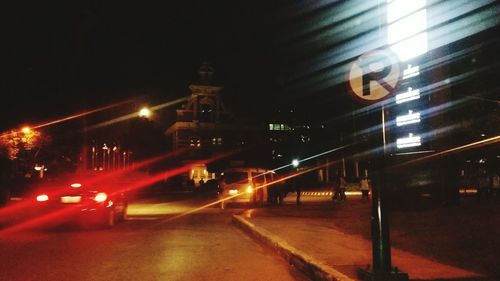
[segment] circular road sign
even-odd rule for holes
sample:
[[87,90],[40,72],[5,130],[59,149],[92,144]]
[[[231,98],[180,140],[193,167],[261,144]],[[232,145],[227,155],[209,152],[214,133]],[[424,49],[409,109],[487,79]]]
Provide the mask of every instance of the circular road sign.
[[367,103],[376,103],[386,98],[392,94],[398,85],[401,75],[401,68],[397,56],[387,49],[378,49],[362,55],[354,62],[351,65],[348,77],[348,82],[351,95],[360,102]]

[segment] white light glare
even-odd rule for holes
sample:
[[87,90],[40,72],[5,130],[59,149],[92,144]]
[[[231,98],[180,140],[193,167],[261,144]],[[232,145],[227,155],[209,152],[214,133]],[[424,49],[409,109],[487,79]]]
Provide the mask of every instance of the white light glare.
[[405,0],[388,0],[388,16],[387,14],[388,19],[388,23],[392,23],[398,19],[416,11],[426,6],[426,0],[413,0],[409,1]]
[[404,0],[396,0],[392,1],[388,1],[387,10],[387,20],[388,26],[387,37],[391,50],[397,54],[402,62],[426,53],[428,51],[427,24],[427,12],[425,8],[426,4],[426,0],[414,0],[410,1]]
[[427,33],[425,32],[421,33],[408,39],[395,44],[390,47],[393,52],[397,54],[401,61],[406,61],[416,57],[423,54],[427,53],[428,49],[427,40],[428,42]]
[[427,14],[425,9],[414,14],[412,14],[394,23],[389,25],[388,30],[388,43],[391,44],[395,43],[424,31],[427,29]]
[[402,138],[398,138],[396,143],[398,149],[405,148],[420,146],[421,146],[421,137],[419,136],[413,136],[413,134],[411,132],[408,137]]
[[421,121],[420,117],[420,113],[413,113],[413,111],[411,110],[409,110],[407,115],[398,116],[396,119],[396,122],[397,126],[401,126],[411,124],[418,123]]
[[410,87],[409,87],[407,92],[399,94],[396,95],[396,103],[399,104],[414,100],[419,99],[420,97],[420,93],[419,89],[414,90]]

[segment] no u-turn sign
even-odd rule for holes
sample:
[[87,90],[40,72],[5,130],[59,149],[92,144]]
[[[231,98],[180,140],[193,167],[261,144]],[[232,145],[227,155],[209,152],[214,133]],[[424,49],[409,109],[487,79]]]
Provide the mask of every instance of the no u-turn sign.
[[397,56],[388,50],[382,49],[369,52],[362,55],[351,65],[348,77],[348,83],[351,95],[360,102],[367,103],[375,103],[384,99],[391,95],[398,85],[401,75],[401,68]]

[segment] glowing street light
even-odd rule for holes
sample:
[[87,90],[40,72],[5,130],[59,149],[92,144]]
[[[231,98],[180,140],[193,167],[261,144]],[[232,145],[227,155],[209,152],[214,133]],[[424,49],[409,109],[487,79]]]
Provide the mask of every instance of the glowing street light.
[[24,126],[21,130],[24,134],[28,134],[31,133],[31,128],[27,126],[25,128]]
[[299,165],[299,160],[297,159],[293,159],[291,163],[293,167],[297,168]]
[[147,118],[151,117],[152,113],[150,109],[146,107],[145,107],[141,109],[140,108],[139,114],[138,112],[139,117],[143,118]]

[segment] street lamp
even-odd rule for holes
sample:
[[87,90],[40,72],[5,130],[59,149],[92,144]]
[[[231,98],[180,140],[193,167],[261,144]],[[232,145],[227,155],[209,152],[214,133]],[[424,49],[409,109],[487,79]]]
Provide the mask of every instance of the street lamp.
[[25,128],[24,126],[21,130],[24,134],[28,134],[31,133],[31,128],[27,126]]
[[297,168],[299,165],[299,160],[297,159],[293,159],[291,163],[294,168]]
[[152,113],[150,109],[146,107],[145,107],[141,109],[140,109],[138,113],[139,117],[143,118],[147,118],[151,117]]

